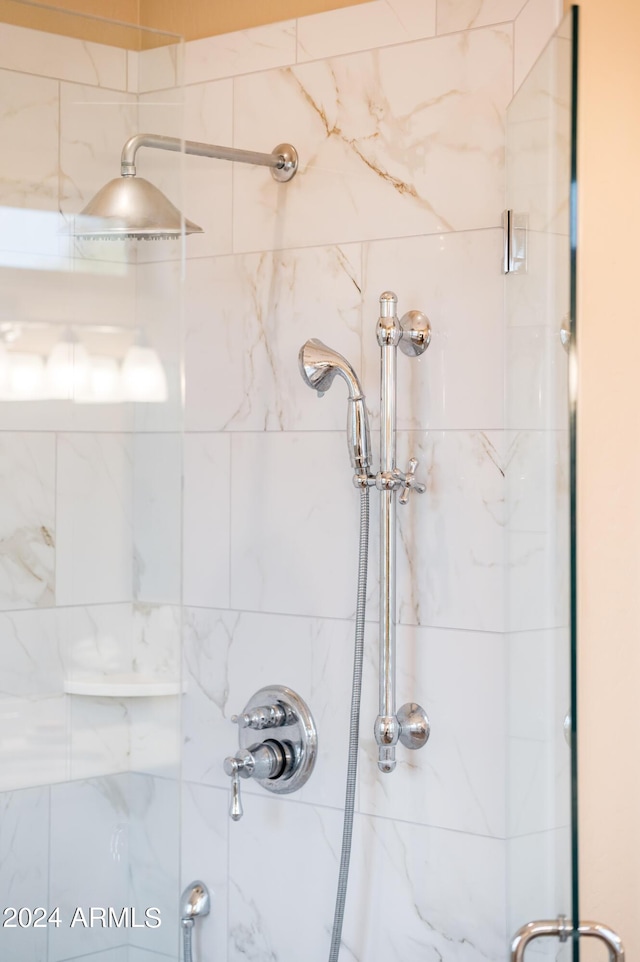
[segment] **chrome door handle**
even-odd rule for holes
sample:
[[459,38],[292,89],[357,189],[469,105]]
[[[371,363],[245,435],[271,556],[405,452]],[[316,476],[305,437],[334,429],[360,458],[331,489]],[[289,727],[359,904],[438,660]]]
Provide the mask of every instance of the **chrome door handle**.
[[[562,942],[566,941],[575,931],[566,918],[562,916],[555,920],[545,920],[530,922],[520,928],[512,940],[510,958],[511,962],[523,962],[525,950],[531,941],[543,937],[557,937]],[[625,962],[625,951],[622,941],[615,931],[601,923],[589,921],[579,923],[577,933],[579,937],[594,937],[605,943],[608,949],[610,962]]]
[[592,921],[588,921],[579,923],[578,932],[579,937],[593,937],[598,939],[604,943],[608,949],[610,962],[624,962],[625,958],[625,953],[624,946],[621,939],[615,931],[604,924]]

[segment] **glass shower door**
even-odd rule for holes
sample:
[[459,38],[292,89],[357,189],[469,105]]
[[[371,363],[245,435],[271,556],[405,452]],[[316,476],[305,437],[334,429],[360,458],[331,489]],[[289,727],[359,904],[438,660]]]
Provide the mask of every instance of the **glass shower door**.
[[[506,416],[511,450],[507,475],[508,563],[507,617],[509,662],[508,799],[508,927],[511,934],[532,920],[565,918],[575,926],[578,922],[576,859],[575,716],[574,493],[575,408],[571,375],[575,345],[575,244],[572,226],[575,222],[575,57],[577,8],[569,12],[517,92],[507,112],[507,207],[510,213],[511,264],[505,264],[507,343]],[[563,944],[556,939],[538,939],[527,952],[569,959],[572,941]]]
[[[109,962],[178,958],[179,943],[181,535],[181,243],[167,253],[122,241],[85,241],[72,236],[73,218],[106,181],[118,177],[123,143],[138,130],[181,131],[180,38],[18,2],[6,2],[0,18],[0,115],[3,145],[0,167],[0,634],[0,957],[7,962],[58,962],[96,958]],[[167,190],[180,205],[180,160],[161,168]],[[139,172],[155,180],[155,157],[143,157]]]

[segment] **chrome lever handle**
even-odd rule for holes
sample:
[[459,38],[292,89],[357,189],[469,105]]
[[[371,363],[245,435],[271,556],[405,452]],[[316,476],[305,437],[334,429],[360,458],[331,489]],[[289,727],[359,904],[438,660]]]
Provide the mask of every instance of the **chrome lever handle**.
[[413,489],[418,493],[424,493],[426,490],[426,486],[415,478],[415,474],[419,463],[416,458],[411,458],[409,462],[409,468],[406,475],[396,469],[395,474],[404,488],[399,499],[400,503],[404,505],[408,503],[409,495]]
[[231,757],[225,758],[224,767],[225,773],[231,776],[231,801],[229,813],[232,820],[237,821],[243,816],[243,809],[240,788],[240,772],[241,764],[238,759]]
[[276,703],[277,704],[259,706],[239,715],[233,715],[231,718],[232,723],[238,724],[239,728],[249,728],[257,730],[262,730],[268,728],[280,727],[291,723],[296,719],[291,711],[288,712],[282,704]]
[[241,798],[239,774],[237,771],[232,776],[231,780],[232,798],[229,814],[233,821],[239,821],[243,814],[243,808]]

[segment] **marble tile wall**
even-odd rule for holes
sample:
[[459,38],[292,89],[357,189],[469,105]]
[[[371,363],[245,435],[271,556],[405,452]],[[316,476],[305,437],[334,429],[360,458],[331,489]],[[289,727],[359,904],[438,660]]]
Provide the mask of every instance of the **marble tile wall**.
[[[506,533],[514,511],[526,532],[527,495],[539,482],[528,474],[510,507],[505,503],[505,475],[520,476],[524,454],[505,410],[504,282],[500,270],[506,108],[514,92],[515,63],[523,73],[539,53],[514,51],[514,21],[537,13],[531,2],[375,0],[361,6],[186,45],[186,137],[205,140],[227,123],[235,146],[266,150],[287,139],[300,150],[301,168],[291,184],[276,186],[263,170],[235,165],[226,195],[222,170],[196,166],[187,215],[204,224],[221,193],[213,234],[187,238],[185,338],[185,498],[183,768],[183,883],[202,876],[214,890],[214,911],[198,932],[200,959],[323,959],[328,952],[339,855],[349,705],[357,544],[357,498],[351,485],[345,434],[345,393],[338,384],[320,401],[300,380],[296,353],[307,337],[318,336],[350,358],[361,375],[377,440],[378,351],[375,334],[379,294],[389,288],[398,292],[401,312],[416,306],[430,314],[435,335],[428,353],[416,362],[399,356],[400,460],[416,454],[429,493],[400,513],[398,608],[398,698],[421,700],[430,712],[434,734],[419,759],[402,752],[393,777],[377,773],[371,729],[377,710],[377,511],[373,512],[365,675],[353,866],[343,945],[345,959],[505,959],[508,929],[507,898],[510,823],[532,817],[526,802],[508,792],[510,663],[506,633],[510,609],[505,591]],[[221,762],[237,745],[230,718],[267,679],[293,686],[310,702],[321,734],[317,772],[299,794],[275,799],[246,781],[244,818],[237,824],[228,819],[229,789]],[[288,880],[286,926],[278,886],[264,885],[276,866]],[[518,46],[538,42],[520,28]],[[541,3],[540,46],[547,30]]]

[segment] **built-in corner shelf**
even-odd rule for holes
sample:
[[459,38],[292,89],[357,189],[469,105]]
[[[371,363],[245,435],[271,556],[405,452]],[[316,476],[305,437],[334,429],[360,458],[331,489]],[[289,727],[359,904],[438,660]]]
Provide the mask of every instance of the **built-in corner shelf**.
[[107,676],[91,677],[66,680],[63,685],[65,694],[93,697],[127,698],[154,697],[161,697],[179,695],[184,691],[184,686],[178,681],[169,680],[152,676],[130,673]]

